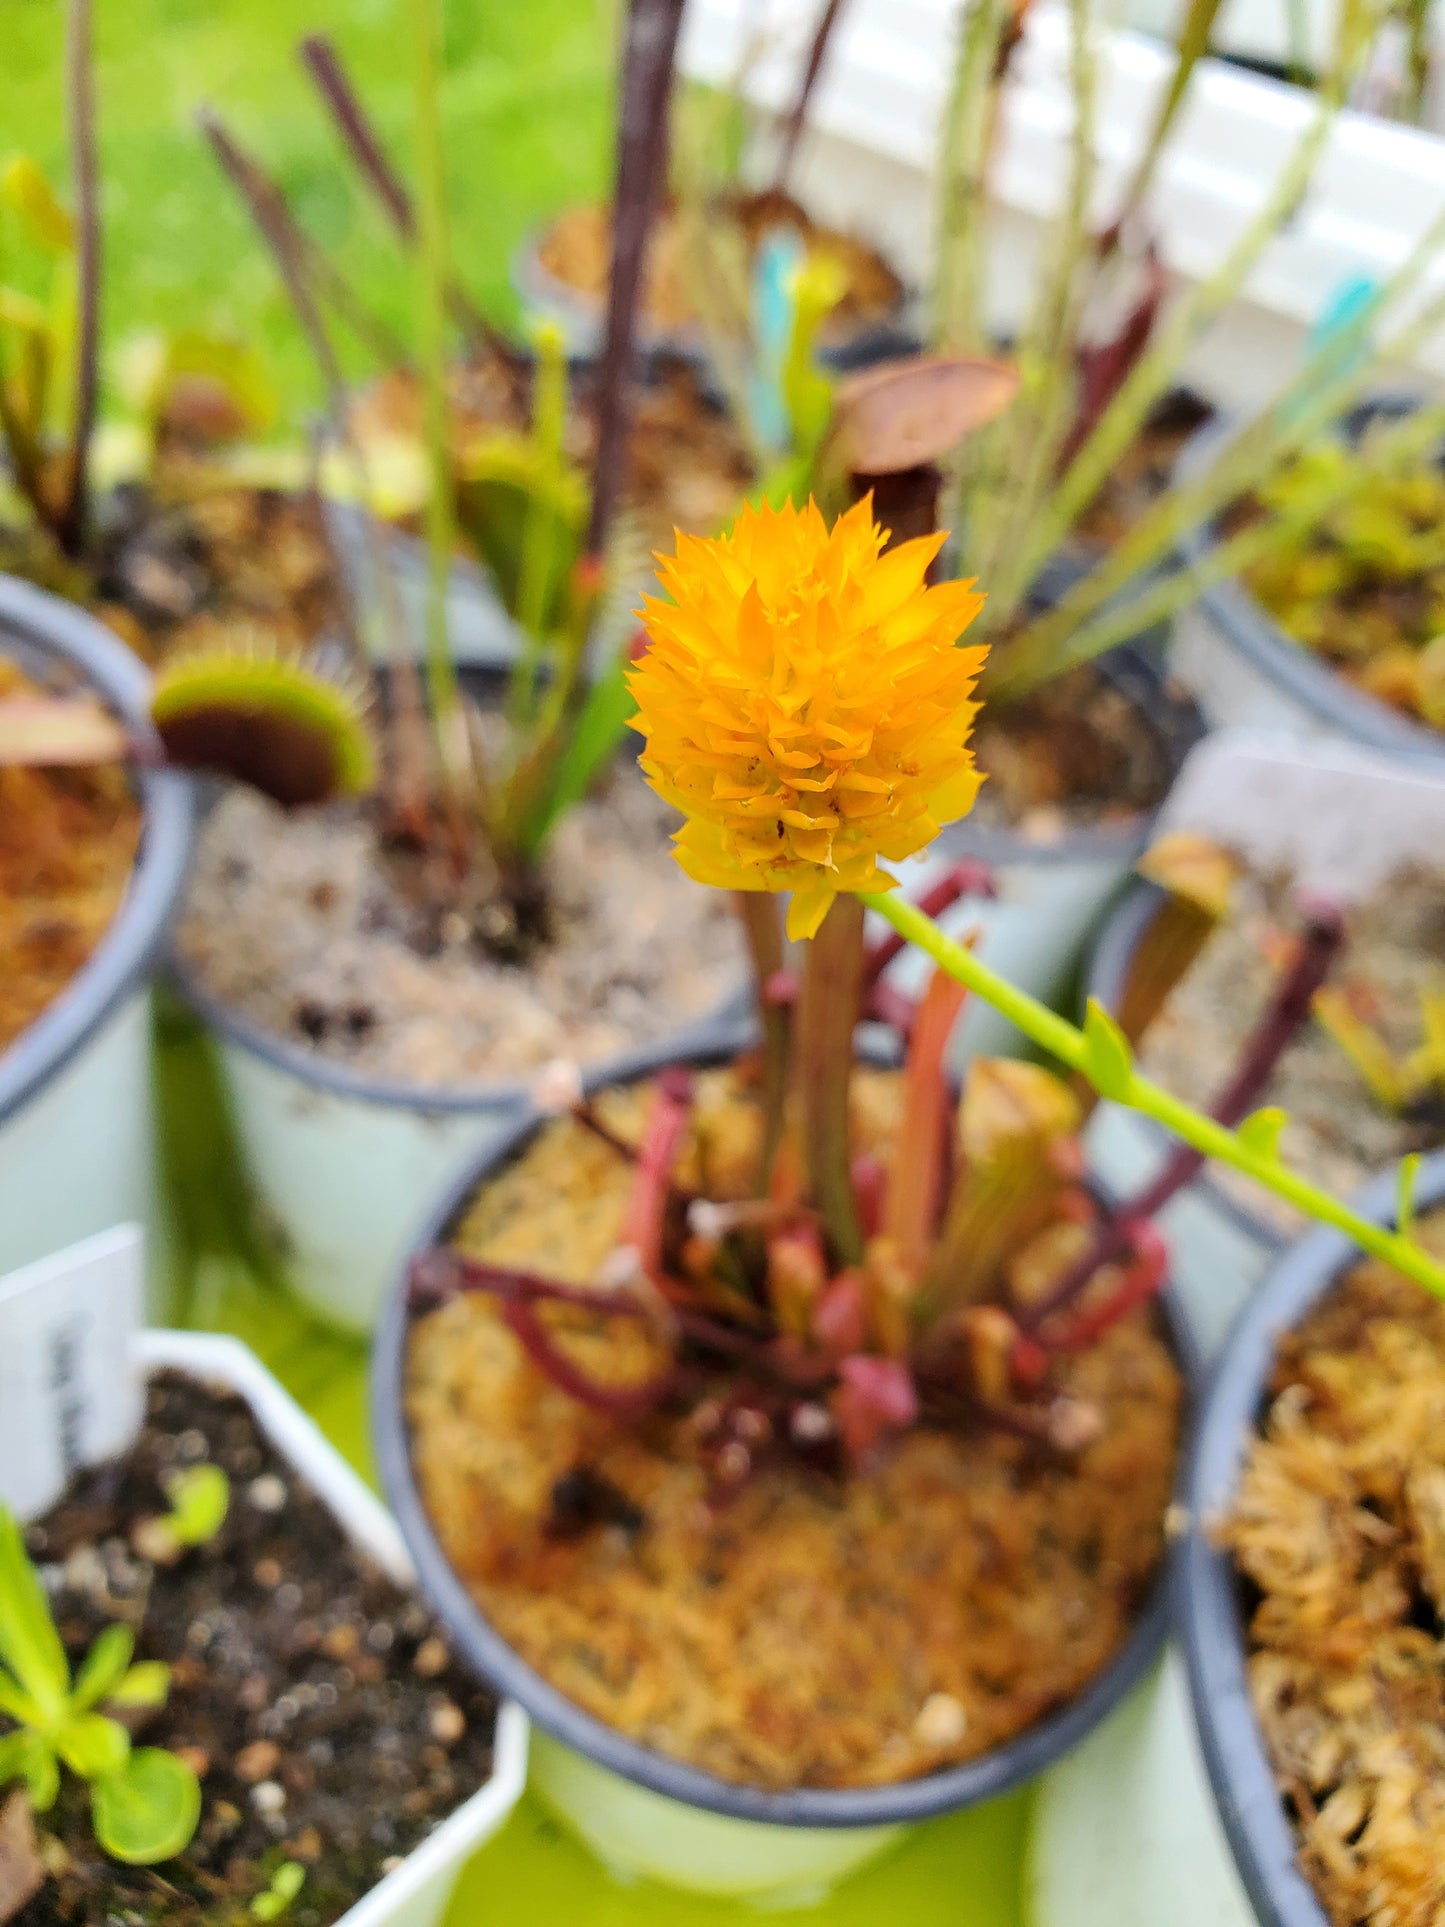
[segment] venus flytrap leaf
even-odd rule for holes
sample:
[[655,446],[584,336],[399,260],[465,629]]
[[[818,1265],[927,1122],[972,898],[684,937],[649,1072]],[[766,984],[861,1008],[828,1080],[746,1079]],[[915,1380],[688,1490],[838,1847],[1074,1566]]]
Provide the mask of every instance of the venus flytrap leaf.
[[67,1721],[56,1736],[56,1751],[62,1762],[79,1777],[94,1781],[119,1772],[125,1765],[130,1753],[130,1740],[126,1729],[115,1721],[97,1713],[82,1713]]
[[155,1708],[164,1705],[169,1693],[171,1681],[171,1668],[162,1662],[152,1661],[139,1663],[130,1667],[106,1698],[106,1703],[115,1708]]
[[77,1672],[71,1696],[71,1707],[82,1710],[87,1709],[110,1697],[129,1667],[134,1648],[134,1636],[127,1626],[115,1625],[105,1629],[95,1640]]
[[0,1504],[0,1656],[47,1723],[64,1711],[70,1687],[70,1669],[41,1583],[25,1550],[20,1525],[9,1508]]
[[133,1750],[121,1769],[95,1782],[92,1789],[92,1822],[98,1842],[109,1856],[126,1864],[151,1865],[174,1857],[188,1845],[200,1820],[201,1789],[194,1771],[175,1755],[156,1747]]
[[[15,1671],[16,1681],[0,1668],[0,1714],[16,1723],[16,1730],[0,1734],[0,1783],[21,1780],[36,1811],[48,1810],[59,1792],[61,1763],[91,1785],[92,1825],[105,1852],[130,1864],[150,1864],[173,1856],[187,1845],[199,1821],[201,1794],[194,1771],[176,1756],[156,1748],[135,1750],[122,1723],[92,1709],[97,1704],[140,1707],[164,1703],[170,1670],[156,1661],[130,1665],[135,1640],[129,1627],[104,1628],[93,1643],[72,1684],[68,1664],[45,1594],[25,1549],[17,1520],[0,1504],[0,1654]],[[207,1480],[197,1487],[196,1524],[215,1522],[215,1486]]]

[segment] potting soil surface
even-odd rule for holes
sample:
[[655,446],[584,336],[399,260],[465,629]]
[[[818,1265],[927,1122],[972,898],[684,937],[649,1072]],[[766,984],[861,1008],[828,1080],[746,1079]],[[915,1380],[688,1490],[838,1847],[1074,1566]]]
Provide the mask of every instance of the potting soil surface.
[[[206,1047],[188,1020],[170,1010],[163,1023],[161,1056],[165,1146],[187,1318],[202,1327],[233,1333],[252,1346],[357,1468],[376,1481],[369,1443],[366,1348],[317,1324],[282,1290],[247,1243],[232,1161],[221,1133]],[[881,1920],[903,1920],[911,1927],[1023,1927],[1022,1880],[1030,1800],[1025,1790],[968,1813],[927,1822],[910,1831],[900,1845],[822,1899],[770,1913],[769,1918],[804,1921],[811,1927],[876,1927]],[[528,1793],[505,1828],[474,1859],[459,1883],[444,1927],[499,1927],[521,1920],[602,1927],[753,1927],[761,1916],[749,1902],[701,1897],[615,1878]]]

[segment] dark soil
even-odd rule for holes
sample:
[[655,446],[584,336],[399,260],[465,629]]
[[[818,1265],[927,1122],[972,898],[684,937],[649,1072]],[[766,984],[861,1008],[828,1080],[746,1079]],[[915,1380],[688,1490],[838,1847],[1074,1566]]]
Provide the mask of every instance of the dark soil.
[[[136,1629],[138,1657],[166,1661],[173,1669],[169,1702],[145,1720],[142,1742],[184,1753],[201,1774],[204,1802],[199,1831],[184,1854],[156,1868],[129,1868],[106,1860],[93,1841],[84,1786],[67,1775],[57,1808],[40,1818],[42,1854],[54,1877],[16,1918],[18,1927],[188,1927],[243,1920],[281,1862],[298,1861],[307,1879],[284,1917],[291,1927],[328,1927],[485,1782],[490,1772],[496,1702],[454,1662],[430,1613],[347,1541],[329,1512],[264,1438],[243,1401],[168,1371],[151,1379],[144,1430],[127,1457],[82,1474],[65,1497],[28,1535],[72,1663],[103,1626],[122,1621]],[[218,1537],[169,1566],[153,1564],[135,1549],[136,1528],[168,1510],[161,1481],[178,1466],[206,1460],[220,1465],[231,1479],[231,1510]]]
[[978,765],[987,777],[972,815],[981,825],[1016,828],[1028,840],[1045,845],[1082,826],[1120,824],[1158,807],[1172,784],[1177,762],[1161,734],[1127,694],[1090,663],[1009,704],[986,705],[975,726],[974,746]]

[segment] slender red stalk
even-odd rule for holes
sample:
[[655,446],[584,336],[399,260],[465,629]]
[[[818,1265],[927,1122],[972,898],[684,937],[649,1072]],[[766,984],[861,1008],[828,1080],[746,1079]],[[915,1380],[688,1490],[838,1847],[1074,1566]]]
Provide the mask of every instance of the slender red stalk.
[[1075,1312],[1071,1319],[1054,1319],[1020,1341],[1024,1346],[1040,1345],[1045,1351],[1076,1353],[1092,1348],[1117,1323],[1151,1299],[1162,1284],[1168,1265],[1168,1246],[1159,1232],[1149,1222],[1136,1222],[1129,1233],[1136,1253],[1115,1291],[1099,1305]]
[[676,1067],[659,1076],[656,1095],[638,1151],[633,1186],[618,1245],[635,1249],[644,1274],[655,1279],[662,1273],[666,1207],[671,1188],[672,1167],[685,1134],[691,1112],[693,1081],[688,1071]]
[[824,0],[792,107],[786,119],[774,181],[775,192],[784,192],[795,160],[797,147],[806,123],[810,103],[823,67],[830,42],[843,6],[843,0]]
[[637,314],[641,300],[647,243],[665,182],[669,109],[683,0],[629,0],[624,54],[613,208],[613,250],[600,378],[599,416],[586,547],[589,554],[603,555],[620,494],[631,418]]
[[754,977],[762,1039],[762,1085],[763,1137],[755,1183],[756,1196],[767,1196],[773,1165],[784,1127],[789,1072],[794,986],[784,967],[784,952],[778,899],[766,892],[735,892],[734,900],[748,946]]
[[797,1040],[793,1061],[810,1197],[822,1217],[836,1262],[853,1265],[862,1255],[862,1240],[851,1180],[848,1103],[853,1063],[853,1038],[860,1011],[863,911],[857,897],[839,894],[808,944],[796,1014]]
[[965,987],[939,968],[935,970],[922,998],[910,1037],[904,1071],[901,1126],[890,1159],[883,1223],[883,1234],[893,1240],[905,1261],[921,1264],[937,1228],[945,1182],[953,1108],[946,1072],[946,1054],[957,1018],[967,994]]

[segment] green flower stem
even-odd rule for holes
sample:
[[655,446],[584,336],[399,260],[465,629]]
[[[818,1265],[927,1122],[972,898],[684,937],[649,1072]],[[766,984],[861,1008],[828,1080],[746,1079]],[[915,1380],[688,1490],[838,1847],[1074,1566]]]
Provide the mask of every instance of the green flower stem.
[[1080,1029],[991,971],[974,953],[946,935],[936,924],[898,893],[862,893],[861,904],[882,916],[907,940],[990,1005],[1051,1056],[1086,1078],[1103,1097],[1151,1117],[1205,1156],[1241,1171],[1314,1219],[1339,1229],[1367,1252],[1389,1263],[1438,1297],[1445,1299],[1445,1270],[1409,1238],[1368,1222],[1282,1164],[1274,1150],[1272,1130],[1232,1131],[1200,1113],[1140,1074],[1133,1065],[1126,1040],[1104,1013],[1091,1004],[1090,1028]]

